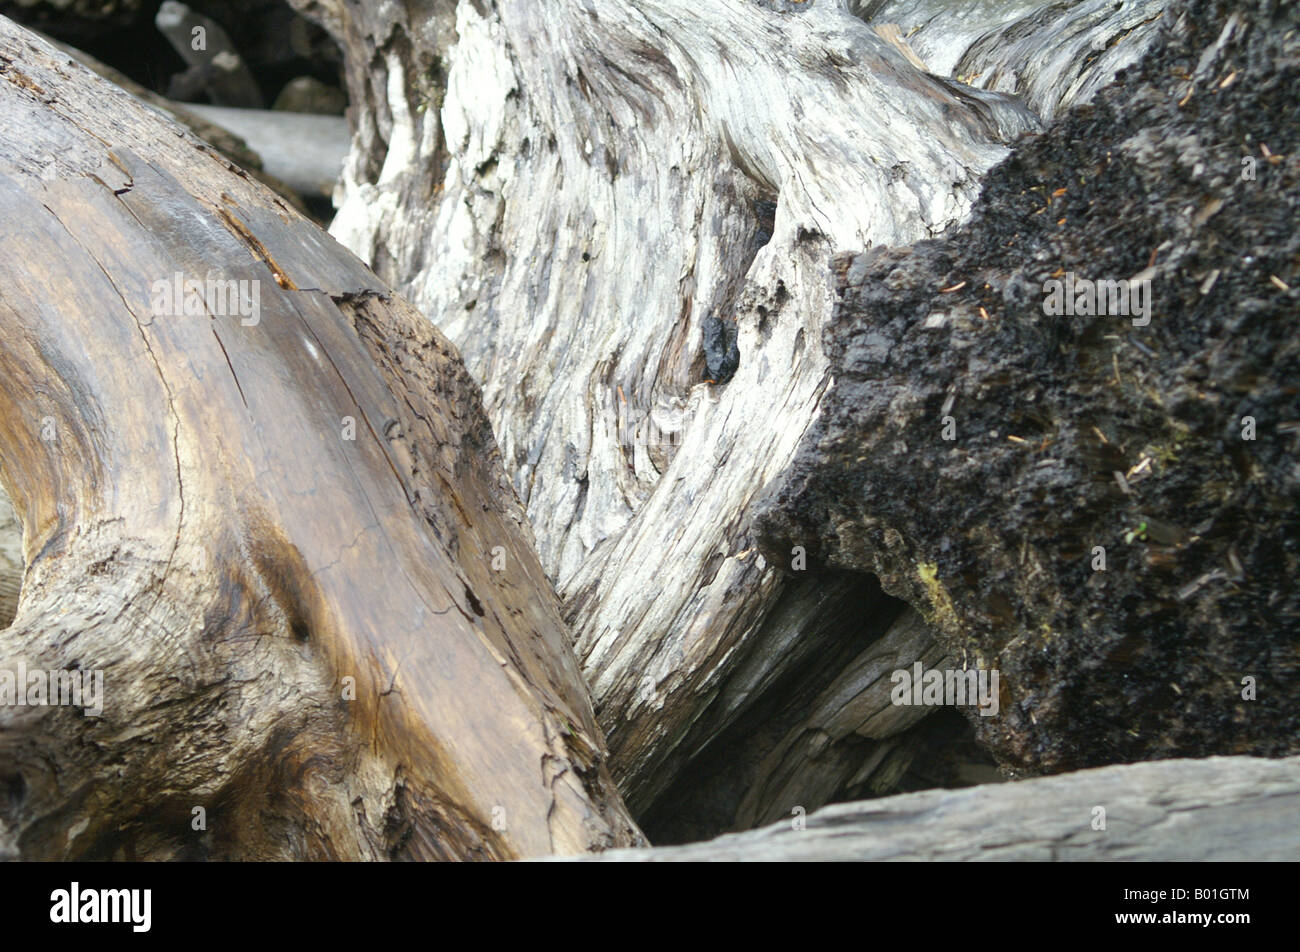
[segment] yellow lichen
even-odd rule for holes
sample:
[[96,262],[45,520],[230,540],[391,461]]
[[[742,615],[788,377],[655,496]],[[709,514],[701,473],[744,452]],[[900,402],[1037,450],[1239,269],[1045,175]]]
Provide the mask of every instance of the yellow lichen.
[[922,563],[917,565],[918,575],[932,608],[933,616],[930,621],[947,629],[954,634],[959,633],[961,628],[954,605],[948,593],[938,578],[938,568],[936,563]]

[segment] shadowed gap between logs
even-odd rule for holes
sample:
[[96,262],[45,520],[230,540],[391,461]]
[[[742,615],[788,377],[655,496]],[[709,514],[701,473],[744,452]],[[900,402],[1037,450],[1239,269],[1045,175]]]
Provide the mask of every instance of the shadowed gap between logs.
[[977,745],[971,725],[961,712],[942,707],[913,726],[887,738],[849,737],[832,742],[846,766],[845,777],[832,792],[804,788],[795,803],[778,802],[779,796],[755,796],[755,788],[765,784],[772,754],[804,723],[816,701],[864,651],[879,641],[908,610],[906,603],[883,592],[874,574],[827,569],[789,580],[767,623],[778,627],[783,613],[800,613],[811,599],[821,600],[820,623],[809,627],[790,646],[783,672],[769,688],[761,692],[727,728],[703,742],[693,755],[681,755],[688,761],[669,788],[636,817],[651,843],[662,846],[694,842],[796,816],[796,807],[808,814],[827,804],[937,787],[961,787],[1002,780],[991,757]]

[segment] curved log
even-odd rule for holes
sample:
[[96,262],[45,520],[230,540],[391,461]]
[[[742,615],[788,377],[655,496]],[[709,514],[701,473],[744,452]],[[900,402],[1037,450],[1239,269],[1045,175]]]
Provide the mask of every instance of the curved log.
[[850,0],[851,9],[879,31],[887,28],[896,32],[928,70],[980,88],[1019,95],[1041,117],[1049,120],[1072,105],[1086,103],[1120,71],[1138,62],[1154,40],[1169,0],[1077,0],[1065,3],[1031,0]]
[[509,858],[639,842],[605,769],[603,746],[561,619],[472,382],[449,342],[351,255],[199,141],[0,17],[0,219],[0,478],[22,520],[26,574],[16,619],[0,640],[0,676],[17,668],[102,675],[102,713],[70,706],[0,706],[0,856],[27,858]]

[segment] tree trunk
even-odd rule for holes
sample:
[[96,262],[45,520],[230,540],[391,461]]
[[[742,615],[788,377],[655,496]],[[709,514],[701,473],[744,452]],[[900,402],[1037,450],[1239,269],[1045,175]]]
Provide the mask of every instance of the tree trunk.
[[[1300,755],[1300,472],[1295,435],[1300,431],[1300,340],[1294,331],[1300,303],[1300,102],[1289,66],[1300,54],[1300,6],[1266,0],[1191,0],[1168,24],[1147,57],[1083,109],[1072,110],[989,174],[971,220],[938,240],[844,255],[834,266],[840,301],[823,340],[838,378],[783,485],[759,508],[764,545],[781,552],[793,540],[818,539],[810,562],[876,575],[887,592],[929,608],[949,649],[975,667],[1000,673],[999,716],[971,718],[982,746],[1010,770],[1052,772],[1167,757]],[[1069,305],[1053,306],[1068,285]]]
[[[800,579],[801,545],[773,565],[755,547],[750,507],[783,474],[833,382],[820,340],[834,301],[828,261],[838,251],[924,239],[963,219],[986,169],[1008,153],[1004,143],[1039,120],[1015,100],[922,72],[895,22],[864,23],[842,0],[553,0],[435,0],[423,6],[295,0],[334,33],[345,50],[355,136],[333,233],[402,290],[459,345],[483,392],[507,467],[536,533],[543,566],[558,587],[609,744],[615,777],[637,816],[679,809],[693,762],[734,763],[721,829],[789,811],[790,785],[768,771],[802,762],[804,792],[827,798],[851,780],[862,790],[888,759],[869,730],[840,719],[833,730],[852,750],[819,757],[824,734],[784,708],[814,703],[896,619],[902,607],[865,579],[827,586],[819,598]],[[1076,63],[1072,84],[1050,100],[1059,109],[1104,81],[1141,40],[1123,3],[1070,34],[1125,51]],[[1000,88],[1024,94],[1005,73],[1026,68],[1042,50],[1025,41],[1001,58]],[[743,727],[754,744],[728,761],[723,738]],[[912,632],[904,665],[927,654],[934,640]],[[1038,47],[1063,42],[1049,29],[1038,29]],[[744,786],[771,791],[764,803],[744,796]],[[1014,26],[990,11],[985,26]],[[796,649],[830,644],[831,653]]]
[[[473,383],[446,339],[352,256],[201,142],[0,17],[0,218],[6,223],[0,266],[0,479],[20,518],[25,576],[16,619],[0,641],[0,695],[8,672],[57,672],[88,687],[76,707],[41,705],[48,698],[10,678],[0,724],[0,858],[501,858],[573,852],[640,841],[605,770],[605,752],[554,595],[537,560]],[[13,536],[0,514],[0,596]],[[96,676],[102,677],[102,713],[91,699]]]

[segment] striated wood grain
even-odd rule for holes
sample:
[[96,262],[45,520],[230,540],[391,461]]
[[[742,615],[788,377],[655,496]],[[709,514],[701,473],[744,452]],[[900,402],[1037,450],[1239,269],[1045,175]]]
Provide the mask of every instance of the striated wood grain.
[[[1037,120],[1012,100],[927,75],[835,0],[760,5],[746,0],[596,0],[439,2],[420,9],[311,0],[297,5],[329,26],[345,49],[356,130],[334,234],[398,286],[457,343],[480,383],[509,473],[526,506],[544,566],[562,595],[621,788],[637,812],[649,809],[703,744],[762,699],[763,690],[795,672],[785,644],[792,625],[773,616],[798,578],[796,561],[771,566],[753,546],[748,507],[783,471],[831,382],[819,340],[833,301],[827,261],[835,250],[924,238],[963,218],[983,171],[1006,154],[1005,143]],[[858,611],[866,631],[898,611],[896,603],[857,602],[822,609]],[[805,614],[793,632],[818,624]]]
[[608,851],[598,859],[617,862],[718,861],[1295,861],[1300,858],[1300,758],[1273,760],[1242,757],[1217,757],[1204,760],[1175,760],[1109,767],[1050,777],[956,791],[932,790],[864,802],[839,804],[808,815],[801,830],[794,818],[760,829],[687,846]]
[[8,627],[16,612],[23,572],[22,553],[22,527],[2,486],[0,486],[0,627]]
[[[0,668],[102,671],[105,703],[99,718],[65,706],[0,707],[0,856],[30,858],[514,858],[639,842],[604,765],[604,749],[554,595],[538,561],[475,388],[452,345],[349,253],[191,135],[0,17],[0,218],[6,223],[0,250],[0,478],[22,521],[26,577],[16,619],[0,641]],[[193,311],[161,306],[157,283],[183,278],[243,282],[240,308],[210,298]]]
[[956,78],[978,88],[1017,94],[1043,119],[1051,119],[1072,105],[1087,102],[1121,70],[1137,63],[1151,44],[1170,0],[1075,0],[1063,3],[1032,0],[849,0],[850,8],[879,31],[897,35],[930,72]]

